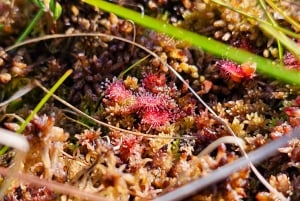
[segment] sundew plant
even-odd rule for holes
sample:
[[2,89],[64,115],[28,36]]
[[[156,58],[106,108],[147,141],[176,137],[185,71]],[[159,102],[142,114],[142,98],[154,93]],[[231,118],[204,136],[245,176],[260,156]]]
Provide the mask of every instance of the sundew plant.
[[299,200],[300,170],[300,134],[299,130],[300,120],[300,17],[300,3],[294,0],[275,1],[267,0],[248,1],[220,0],[113,1],[91,0],[75,1],[37,0],[31,1],[7,0],[0,3],[0,136],[0,165],[1,181],[0,194],[1,200],[153,200],[157,201],[178,200]]

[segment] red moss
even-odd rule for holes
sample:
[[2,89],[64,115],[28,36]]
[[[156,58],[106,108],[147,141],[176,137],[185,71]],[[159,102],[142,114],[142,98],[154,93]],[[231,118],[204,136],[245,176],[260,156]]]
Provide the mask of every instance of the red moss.
[[253,53],[257,53],[258,52],[256,48],[254,47],[249,39],[245,37],[239,37],[236,39],[231,41],[231,44],[235,47],[240,48]]
[[[141,138],[139,138],[133,135],[127,135],[122,137],[122,143],[120,149],[120,158],[123,162],[128,163],[128,161],[130,161],[129,163],[130,165],[128,166],[134,166],[142,162],[142,154],[144,149],[141,142]],[[131,169],[135,167],[130,167]]]

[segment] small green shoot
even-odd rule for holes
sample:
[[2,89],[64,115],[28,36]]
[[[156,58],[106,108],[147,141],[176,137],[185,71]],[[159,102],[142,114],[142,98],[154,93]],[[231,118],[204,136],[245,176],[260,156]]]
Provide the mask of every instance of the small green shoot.
[[148,55],[144,57],[139,60],[127,68],[119,74],[118,79],[122,79],[124,75],[137,66],[147,59],[150,55]]
[[[22,42],[29,34],[45,12],[50,12],[54,21],[55,21],[60,17],[62,12],[62,8],[60,4],[55,1],[57,0],[50,0],[50,2],[48,2],[45,0],[33,0],[34,2],[39,8],[38,12],[36,13],[34,17],[24,31],[19,37],[16,41],[15,44]],[[1,27],[0,29],[1,31]]]
[[53,20],[55,21],[60,17],[62,12],[62,8],[60,4],[55,0],[33,0],[36,5],[40,8],[44,10],[44,12],[49,12],[52,16]]
[[72,69],[68,69],[64,74],[54,85],[49,91],[50,92],[46,94],[36,106],[34,109],[21,125],[17,132],[18,133],[24,132],[23,131],[27,125],[39,111],[45,104],[48,100],[61,85],[69,76],[72,72]]

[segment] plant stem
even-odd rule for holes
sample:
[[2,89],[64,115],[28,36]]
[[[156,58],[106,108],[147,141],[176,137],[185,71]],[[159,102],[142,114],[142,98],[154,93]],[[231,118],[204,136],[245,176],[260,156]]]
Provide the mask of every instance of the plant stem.
[[223,58],[227,58],[240,63],[248,62],[256,64],[258,72],[271,77],[287,82],[294,84],[300,85],[300,72],[293,70],[287,70],[283,65],[277,64],[273,61],[269,60],[257,55],[248,52],[244,50],[238,49],[206,37],[171,25],[151,17],[141,14],[129,9],[107,2],[100,0],[85,0],[85,2],[92,5],[100,8],[105,11],[112,12],[121,17],[132,20],[136,23],[154,30],[160,32],[170,35],[178,39],[186,41],[206,51],[215,55]]
[[22,42],[28,35],[32,30],[33,28],[39,20],[43,14],[44,12],[44,11],[41,7],[39,10],[31,21],[29,25],[28,25],[24,31],[19,37],[16,41],[15,44]]

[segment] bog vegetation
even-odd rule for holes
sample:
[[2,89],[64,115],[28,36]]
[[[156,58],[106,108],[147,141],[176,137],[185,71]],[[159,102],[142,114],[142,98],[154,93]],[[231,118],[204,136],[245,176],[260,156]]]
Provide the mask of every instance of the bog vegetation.
[[300,124],[300,15],[300,3],[295,0],[274,1],[270,0],[226,0],[104,1],[6,0],[0,2],[0,134],[0,146],[1,200],[122,200],[259,200],[300,200],[300,178],[300,131],[296,129]]

